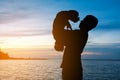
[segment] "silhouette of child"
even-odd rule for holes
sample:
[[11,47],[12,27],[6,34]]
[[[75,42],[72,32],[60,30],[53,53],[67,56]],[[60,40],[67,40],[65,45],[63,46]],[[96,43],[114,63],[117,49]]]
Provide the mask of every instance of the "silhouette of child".
[[64,29],[66,28],[72,30],[72,28],[69,22],[70,19],[71,21],[75,22],[79,21],[79,16],[78,18],[79,15],[77,11],[73,10],[68,10],[70,11],[61,11],[57,14],[55,20],[54,18],[53,29],[53,34],[55,41],[56,39],[55,46],[54,47],[56,51],[63,51],[64,47],[63,42],[63,34],[64,36],[63,32],[64,34]]

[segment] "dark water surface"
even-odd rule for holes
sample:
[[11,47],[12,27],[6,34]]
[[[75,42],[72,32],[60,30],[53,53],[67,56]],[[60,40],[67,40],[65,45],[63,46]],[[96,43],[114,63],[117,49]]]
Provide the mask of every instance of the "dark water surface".
[[[0,80],[62,80],[61,77],[62,76],[61,71],[60,65],[61,63],[61,59],[56,59],[52,60],[0,60]],[[120,80],[120,61],[118,60],[82,60],[83,62],[84,76],[84,80]]]

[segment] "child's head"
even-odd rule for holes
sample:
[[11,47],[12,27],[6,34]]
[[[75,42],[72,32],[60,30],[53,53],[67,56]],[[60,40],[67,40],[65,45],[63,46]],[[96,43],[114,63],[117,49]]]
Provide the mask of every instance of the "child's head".
[[91,15],[87,15],[81,22],[79,27],[82,28],[86,29],[88,31],[96,27],[98,23],[98,20],[95,16]]
[[70,20],[74,22],[80,21],[79,20],[79,13],[75,10],[69,10],[67,14],[67,15],[69,19]]
[[58,13],[57,13],[56,17],[57,21],[59,18],[59,21],[63,22],[61,21],[66,21],[70,20],[74,22],[80,21],[79,20],[79,13],[75,10],[67,10],[69,11],[65,10],[67,11],[61,11]]

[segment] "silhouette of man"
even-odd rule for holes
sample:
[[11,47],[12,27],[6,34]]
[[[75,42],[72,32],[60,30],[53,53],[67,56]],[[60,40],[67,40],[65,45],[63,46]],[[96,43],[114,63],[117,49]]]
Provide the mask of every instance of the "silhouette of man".
[[72,30],[72,28],[69,22],[69,20],[74,21],[72,22],[77,22],[79,19],[78,15],[79,17],[79,15],[77,11],[73,10],[68,10],[70,11],[61,11],[57,14],[55,20],[54,18],[53,27],[53,34],[55,41],[56,39],[55,46],[54,47],[56,51],[63,51],[64,47],[63,42],[63,34],[64,36],[63,32],[65,27],[68,29]]
[[82,80],[83,78],[83,72],[81,60],[81,55],[88,39],[88,33],[91,29],[95,28],[98,22],[97,18],[91,15],[87,15],[81,22],[79,26],[80,28],[80,30],[76,30],[72,31],[73,30],[69,31],[71,30],[64,30],[64,42],[65,48],[64,52],[63,59],[61,66],[62,70],[62,76],[63,80]]

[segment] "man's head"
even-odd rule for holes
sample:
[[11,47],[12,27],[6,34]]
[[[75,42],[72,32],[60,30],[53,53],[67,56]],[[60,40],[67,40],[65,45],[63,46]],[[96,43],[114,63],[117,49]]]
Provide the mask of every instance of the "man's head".
[[87,30],[88,31],[96,27],[98,23],[98,19],[94,16],[92,15],[88,15],[81,21],[80,28],[83,28]]

